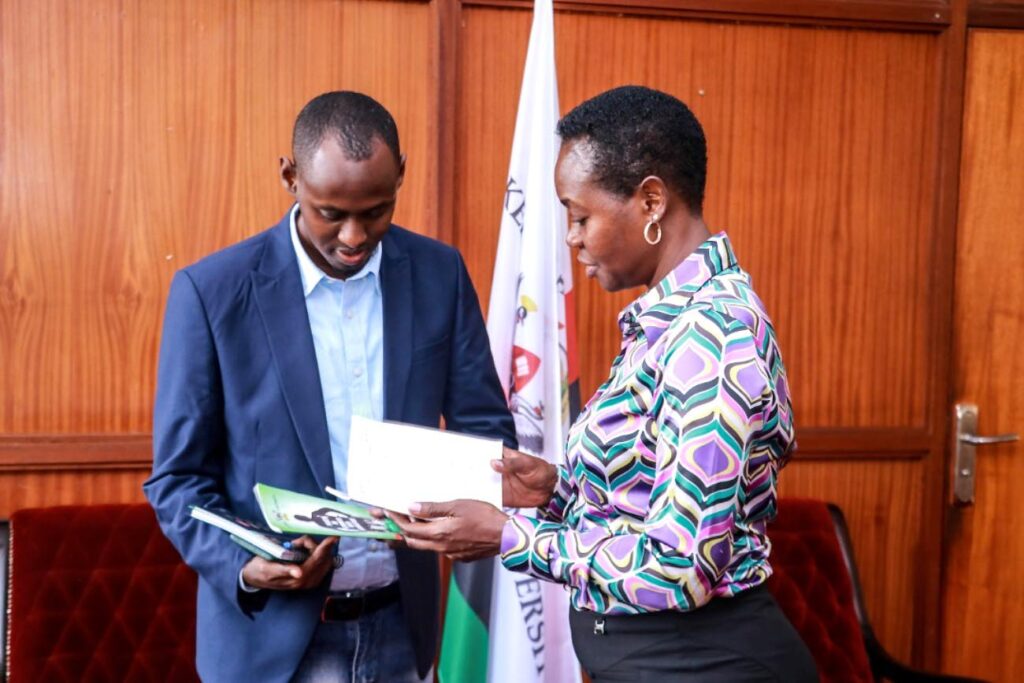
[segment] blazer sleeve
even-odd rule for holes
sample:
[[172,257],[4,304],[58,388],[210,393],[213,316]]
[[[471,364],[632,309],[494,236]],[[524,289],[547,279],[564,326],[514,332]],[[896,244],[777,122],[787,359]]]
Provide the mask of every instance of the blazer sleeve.
[[225,462],[227,456],[221,378],[210,322],[198,290],[188,273],[180,270],[172,281],[166,309],[159,358],[153,429],[153,471],[143,488],[164,533],[191,567],[207,582],[247,614],[261,607],[266,599],[266,591],[248,594],[239,588],[239,571],[253,556],[231,541],[225,532],[191,518],[189,505],[213,506],[232,509],[223,487]]
[[455,431],[502,439],[507,447],[518,448],[515,426],[496,372],[486,328],[476,293],[461,255],[457,254],[456,309],[454,318],[447,384],[443,412],[446,428]]

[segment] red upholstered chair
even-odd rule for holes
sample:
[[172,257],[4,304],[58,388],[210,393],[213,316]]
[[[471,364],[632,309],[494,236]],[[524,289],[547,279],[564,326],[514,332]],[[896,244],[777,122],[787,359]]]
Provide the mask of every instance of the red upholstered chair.
[[842,511],[835,505],[815,500],[781,499],[777,519],[768,527],[773,546],[771,560],[775,572],[768,585],[782,608],[803,638],[817,661],[821,682],[869,682],[878,680],[961,683],[980,683],[973,679],[932,674],[912,669],[898,662],[885,651],[873,632],[864,604],[848,529]]
[[[11,519],[8,590],[0,590],[0,616],[4,597],[9,597],[7,635],[7,672],[13,683],[44,681],[196,681],[194,664],[196,579],[161,533],[149,506],[139,505],[76,506],[17,511]],[[819,501],[785,499],[769,532],[773,542],[771,590],[814,654],[823,681],[970,681],[962,678],[936,676],[908,669],[891,658],[876,640],[864,609],[849,535],[840,509]],[[7,546],[4,527],[0,526],[0,565]]]
[[11,683],[79,681],[198,681],[194,666],[196,577],[161,533],[151,509],[146,504],[128,505],[75,506],[19,510],[10,519],[7,640],[9,644],[7,668]]

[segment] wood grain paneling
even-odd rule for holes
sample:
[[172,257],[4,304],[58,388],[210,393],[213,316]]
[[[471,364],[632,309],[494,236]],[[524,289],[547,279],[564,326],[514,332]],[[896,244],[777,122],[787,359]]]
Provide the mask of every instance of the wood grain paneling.
[[344,88],[362,90],[380,99],[396,117],[410,161],[396,220],[433,233],[434,149],[427,135],[431,12],[425,3],[311,0],[301,2],[182,0],[172,2],[51,0],[0,3],[0,359],[0,434],[139,433],[149,429],[161,308],[170,277],[176,269],[276,222],[290,202],[277,181],[277,157],[289,151],[291,125],[302,104],[321,91]]
[[[319,91],[342,88],[366,91],[394,112],[410,162],[396,220],[461,247],[483,301],[487,302],[530,18],[526,3],[498,0],[407,2],[384,0],[93,0],[14,0],[0,5],[0,517],[27,505],[142,501],[139,456],[147,446],[161,308],[173,270],[274,223],[290,202],[276,180],[277,157],[288,150],[291,124],[300,106]],[[870,610],[883,643],[898,656],[919,655],[932,618],[935,539],[936,453],[945,418],[936,411],[943,390],[949,340],[941,340],[952,258],[943,216],[955,214],[956,135],[939,124],[957,117],[966,0],[811,0],[706,2],[702,0],[580,0],[555,16],[562,111],[602,90],[623,83],[643,83],[671,92],[690,104],[707,129],[711,158],[706,218],[714,226],[727,229],[777,324],[793,385],[802,452],[782,475],[782,492],[839,502],[850,521]],[[583,394],[593,392],[618,349],[617,312],[640,292],[607,294],[575,271]],[[75,466],[78,471],[13,471],[33,459],[41,467]],[[976,534],[969,541],[978,549],[996,540]],[[853,25],[852,29],[810,27],[808,23]],[[974,2],[1004,11],[1007,2]]]
[[[950,0],[631,0],[555,0],[555,9],[583,12],[597,12],[620,15],[667,16],[708,19],[749,20],[760,22],[779,22],[824,25],[887,27],[905,30],[938,31],[950,23]],[[464,5],[495,7],[531,8],[531,0],[461,0]]]
[[1024,3],[1020,0],[972,0],[969,4],[968,22],[971,27],[1012,28],[1019,29],[1024,28]]
[[458,61],[461,6],[457,0],[435,0],[430,3],[433,23],[432,53],[433,59],[432,70],[434,77],[428,133],[433,141],[435,153],[433,211],[435,229],[434,236],[447,243],[453,244],[455,200],[453,195],[456,161],[453,151],[456,147],[456,140],[460,133],[455,126],[458,95]]
[[[979,405],[979,434],[1024,433],[1024,360],[1019,347],[1024,334],[1024,236],[1020,223],[1024,210],[1024,38],[1022,32],[979,30],[971,32],[968,52],[957,256],[954,361],[954,398]],[[944,567],[944,626],[942,646],[943,670],[997,681],[1017,681],[1024,677],[1024,588],[1019,575],[1024,563],[1024,539],[1017,517],[1024,466],[1024,442],[977,448],[975,504],[950,511],[947,532],[947,555]]]
[[934,595],[926,595],[918,578],[920,570],[931,560],[921,554],[922,542],[929,529],[921,517],[925,464],[919,461],[889,461],[807,462],[796,459],[780,473],[780,495],[815,498],[836,503],[841,507],[849,523],[859,571],[870,617],[880,640],[891,653],[904,661],[911,661],[914,649],[915,613],[921,601],[934,599]]
[[144,502],[142,483],[148,475],[148,468],[122,471],[0,473],[0,519],[7,519],[15,510],[32,507],[45,507],[58,505]]
[[[936,38],[926,35],[730,24],[559,13],[556,17],[558,71],[562,111],[610,86],[639,82],[671,92],[690,104],[708,132],[710,164],[706,219],[717,229],[728,228],[743,266],[750,272],[777,325],[792,381],[800,427],[927,428],[928,372],[933,347],[929,338],[930,237],[934,212],[937,69]],[[461,49],[456,242],[467,255],[475,283],[487,301],[519,87],[529,28],[529,13],[512,10],[464,8]],[[579,343],[584,396],[599,384],[618,348],[615,314],[638,292],[606,294],[577,270]]]
[[[893,654],[920,662],[927,650],[920,634],[935,619],[935,583],[921,579],[937,572],[938,519],[925,520],[925,482],[935,459],[933,405],[933,372],[949,342],[930,337],[942,309],[930,297],[949,270],[934,268],[938,171],[942,38],[925,34],[716,23],[657,17],[620,17],[556,12],[556,49],[562,110],[619,83],[641,83],[671,92],[690,105],[704,125],[709,141],[709,187],[705,215],[710,225],[728,229],[742,264],[751,274],[776,323],[793,385],[801,452],[782,477],[782,495],[823,498],[840,504],[850,519],[869,606],[880,637]],[[506,173],[529,28],[528,12],[467,5],[462,12],[456,184],[456,243],[464,252],[484,303],[488,299]],[[602,381],[619,345],[615,315],[640,292],[605,293],[575,270],[583,397]]]
[[935,671],[940,667],[941,629],[941,601],[937,598],[941,590],[942,523],[946,510],[944,491],[948,475],[947,453],[949,426],[949,402],[952,390],[951,373],[953,300],[964,76],[966,53],[968,0],[951,0],[951,26],[938,38],[938,52],[940,57],[938,98],[934,109],[937,123],[936,145],[938,158],[934,196],[935,218],[929,236],[934,245],[929,264],[932,274],[929,295],[931,299],[931,317],[929,328],[932,350],[926,368],[929,378],[927,409],[931,444],[924,482],[923,536],[920,549],[924,560],[917,578],[918,591],[927,598],[919,602],[915,633],[916,664]]
[[26,435],[14,436],[0,435],[0,472],[9,471],[124,469],[137,469],[149,466],[152,460],[152,440],[150,434],[107,434],[103,435],[72,434],[68,435]]

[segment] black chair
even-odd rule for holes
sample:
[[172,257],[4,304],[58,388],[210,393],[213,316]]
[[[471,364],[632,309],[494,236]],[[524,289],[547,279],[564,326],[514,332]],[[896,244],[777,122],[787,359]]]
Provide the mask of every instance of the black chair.
[[768,584],[783,610],[805,641],[816,660],[822,681],[876,681],[950,683],[985,683],[976,679],[930,673],[907,666],[890,655],[879,641],[870,623],[855,562],[849,531],[843,513],[837,505],[809,499],[783,498],[780,502],[778,516],[768,529],[773,546],[771,561],[775,572]]

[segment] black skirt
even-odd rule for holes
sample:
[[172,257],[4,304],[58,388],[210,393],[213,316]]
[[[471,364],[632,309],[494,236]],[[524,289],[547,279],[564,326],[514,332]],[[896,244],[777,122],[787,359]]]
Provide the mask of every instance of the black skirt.
[[808,649],[766,588],[758,587],[731,598],[715,598],[699,609],[687,612],[671,611],[634,615],[609,616],[570,609],[570,625],[575,651],[583,667],[593,681],[708,683],[773,682],[800,683],[818,681],[815,664]]

